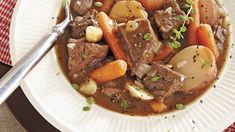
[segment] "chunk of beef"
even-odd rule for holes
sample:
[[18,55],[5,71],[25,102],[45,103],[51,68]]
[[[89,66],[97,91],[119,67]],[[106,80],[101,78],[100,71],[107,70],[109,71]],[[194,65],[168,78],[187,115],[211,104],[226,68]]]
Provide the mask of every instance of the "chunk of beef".
[[215,37],[216,43],[220,53],[223,52],[224,48],[225,40],[226,42],[226,37],[228,33],[227,28],[228,25],[226,24],[228,24],[226,20],[226,16],[227,16],[226,12],[224,11],[219,3],[217,3],[217,10],[215,11],[218,11],[218,16],[217,20],[216,20],[214,25],[212,26],[214,35]]
[[115,94],[118,94],[119,92],[119,94],[123,92],[122,89],[116,88],[103,88],[101,91],[101,93],[109,97],[111,97]]
[[82,78],[83,80],[83,75],[84,75],[88,72],[93,69],[95,65],[96,65],[103,60],[106,56],[108,52],[108,46],[106,45],[99,45],[94,43],[90,43],[86,42],[84,38],[82,39],[77,40],[73,39],[70,39],[68,45],[67,43],[68,50],[68,54],[69,58],[68,61],[69,77],[70,77],[72,81],[80,83],[79,82]]
[[226,37],[227,30],[220,25],[216,25],[215,27],[214,25],[214,34],[217,45],[220,52],[222,52],[224,48],[224,45],[223,45],[225,41]]
[[[137,77],[142,78],[142,73],[138,73],[143,71],[139,69],[142,69],[146,66],[143,64],[148,64],[152,62],[156,53],[158,53],[159,50],[161,46],[161,43],[156,36],[150,24],[149,20],[145,19],[137,19],[139,20],[134,21],[138,23],[138,27],[133,31],[127,31],[126,28],[126,24],[122,24],[118,26],[119,35],[122,41],[122,44],[123,48],[127,54],[127,55],[130,60],[130,64],[129,65],[132,71]],[[144,37],[145,35],[150,36],[144,39]]]
[[74,11],[80,15],[83,15],[89,11],[89,10],[92,6],[93,0],[75,0],[73,4],[73,7]]
[[136,66],[132,68],[132,70],[133,74],[134,74],[141,79],[141,78],[147,74],[151,69],[151,66],[148,64],[144,64],[142,63],[138,65],[133,65]]
[[110,98],[112,102],[116,102],[117,103],[122,99],[124,99],[124,95],[125,91],[124,89],[114,88],[103,88],[101,91],[101,93]]
[[168,39],[173,32],[173,29],[176,28],[180,27],[183,23],[183,21],[179,19],[180,14],[181,15],[185,15],[185,12],[181,10],[178,4],[175,0],[164,0],[163,8],[164,9],[155,11],[154,15],[155,21],[157,27],[161,33],[162,38],[164,39]]
[[85,36],[85,31],[87,26],[91,26],[96,25],[94,26],[98,25],[97,19],[96,16],[98,13],[96,10],[92,10],[90,11],[85,15],[83,17],[79,16],[76,17],[73,22],[72,21],[70,25],[71,29],[71,35],[72,37],[77,39]]
[[144,84],[149,91],[155,96],[156,100],[162,102],[168,97],[169,97],[177,91],[178,91],[183,84],[184,80],[185,80],[186,76],[174,71],[167,66],[159,63],[154,62],[152,65],[152,69],[143,80]]
[[153,17],[149,18],[149,19],[151,26],[152,27],[154,32],[158,38],[160,37],[160,33],[156,25],[154,17]]
[[125,81],[126,77],[124,76],[122,77],[121,77],[117,79],[105,82],[106,83],[102,83],[100,87],[103,88],[124,88]]

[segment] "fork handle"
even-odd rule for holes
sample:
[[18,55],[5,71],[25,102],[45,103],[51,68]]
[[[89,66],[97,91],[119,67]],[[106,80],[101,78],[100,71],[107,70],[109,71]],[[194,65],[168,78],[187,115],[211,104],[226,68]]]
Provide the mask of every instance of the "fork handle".
[[57,32],[53,32],[44,36],[29,52],[12,67],[12,69],[3,76],[0,81],[0,104],[2,104],[14,90],[18,87],[20,83],[23,79],[36,64],[44,57],[53,46],[59,35],[59,33]]

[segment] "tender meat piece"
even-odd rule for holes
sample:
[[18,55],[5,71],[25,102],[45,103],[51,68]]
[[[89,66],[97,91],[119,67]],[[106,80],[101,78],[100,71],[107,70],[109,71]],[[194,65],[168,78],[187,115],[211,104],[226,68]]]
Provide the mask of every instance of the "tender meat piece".
[[154,32],[158,38],[160,37],[160,33],[156,25],[154,17],[153,17],[149,18],[149,19],[151,26],[152,27]]
[[147,64],[142,64],[144,63],[140,64],[137,66],[133,68],[133,72],[137,77],[141,78],[147,74],[151,69],[152,68],[151,65]]
[[125,90],[124,89],[114,88],[104,88],[101,90],[101,94],[103,94],[108,97],[109,97],[112,102],[116,102],[117,103],[122,99],[124,99]]
[[[132,71],[137,77],[142,78],[142,73],[137,72],[140,71],[140,72],[142,71],[137,69],[139,69],[139,66],[144,67],[142,64],[148,64],[152,62],[156,53],[158,53],[161,46],[161,43],[156,36],[150,24],[149,20],[145,19],[137,19],[139,20],[134,21],[138,23],[138,26],[135,30],[131,31],[127,31],[126,28],[126,24],[120,24],[118,27],[118,32],[121,39],[123,48],[127,54],[127,55],[130,60],[129,65]],[[144,35],[147,35],[145,34],[150,34],[150,39],[144,39]]]
[[217,45],[218,48],[220,53],[223,52],[224,48],[224,44],[226,40],[226,35],[227,37],[228,32],[226,28],[226,24],[224,23],[227,23],[225,18],[226,18],[227,15],[225,11],[220,7],[218,3],[217,2],[218,6],[217,5],[218,10],[217,8],[218,13],[218,17],[214,25],[212,26],[215,38]]
[[89,11],[89,10],[92,6],[93,0],[75,0],[73,4],[73,7],[74,11],[80,15],[83,15]]
[[106,45],[99,45],[94,43],[90,43],[86,42],[84,38],[82,39],[77,40],[73,39],[70,39],[68,45],[67,43],[68,51],[68,57],[69,55],[68,61],[69,77],[70,77],[72,81],[80,83],[78,82],[85,77],[82,76],[84,75],[88,72],[93,69],[95,65],[96,65],[103,60],[106,56],[108,52],[108,46]]
[[118,88],[103,88],[101,91],[101,93],[109,97],[111,97],[115,94],[118,94],[119,92],[119,94],[123,92],[123,90]]
[[226,29],[225,29],[220,25],[216,25],[214,29],[214,34],[217,45],[220,52],[224,51],[223,50],[224,45],[223,47],[223,45],[225,41],[226,37]]
[[180,15],[185,15],[184,11],[181,10],[178,4],[175,0],[164,0],[163,8],[164,9],[155,11],[154,16],[155,22],[157,27],[161,33],[162,38],[164,39],[168,39],[173,32],[172,32],[174,28],[177,28],[183,24],[183,21],[178,19]]
[[70,25],[71,29],[71,35],[72,37],[77,39],[85,36],[85,31],[87,26],[99,25],[98,24],[97,19],[96,17],[98,13],[96,10],[92,10],[90,11],[84,16],[83,17],[79,16],[76,17],[73,22],[72,21]]
[[126,77],[124,76],[125,77],[121,77],[117,79],[103,83],[102,83],[100,87],[103,88],[124,88],[125,81]]
[[149,92],[155,96],[156,100],[162,102],[168,97],[169,97],[177,91],[178,91],[183,84],[184,80],[185,80],[186,76],[174,71],[167,66],[159,63],[154,62],[152,65],[153,68],[152,69],[143,80],[144,84],[149,91]]

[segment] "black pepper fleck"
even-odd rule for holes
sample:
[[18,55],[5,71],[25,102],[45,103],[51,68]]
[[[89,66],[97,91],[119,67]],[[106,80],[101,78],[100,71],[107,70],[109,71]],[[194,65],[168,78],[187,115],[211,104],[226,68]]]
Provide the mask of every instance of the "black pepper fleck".
[[216,88],[216,85],[213,85],[214,88]]
[[196,62],[196,59],[197,55],[194,55],[193,58],[193,62]]
[[203,100],[200,100],[200,103],[203,103]]
[[166,119],[167,119],[167,116],[163,117]]
[[191,123],[196,124],[194,120],[191,121],[193,122]]

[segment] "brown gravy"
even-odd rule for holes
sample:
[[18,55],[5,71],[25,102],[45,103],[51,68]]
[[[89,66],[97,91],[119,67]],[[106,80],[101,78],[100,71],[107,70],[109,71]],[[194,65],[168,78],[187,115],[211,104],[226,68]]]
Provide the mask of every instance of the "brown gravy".
[[[116,112],[123,113],[131,115],[147,115],[156,114],[149,106],[149,102],[144,102],[126,95],[128,96],[126,96],[131,103],[130,102],[129,108],[127,112],[122,109],[118,103],[114,103],[107,97],[102,94],[101,93],[101,89],[98,89],[95,95],[93,96],[95,100],[96,104],[97,104],[103,107],[111,110]],[[184,95],[177,93],[173,95],[165,101],[166,106],[167,104],[167,109],[162,112],[163,113],[170,112],[175,110],[175,105],[180,103],[186,105],[190,104],[191,103],[197,99],[207,91],[209,87],[212,87],[210,85],[199,91],[191,95]],[[56,50],[58,61],[63,71],[65,76],[69,75],[68,74],[68,68],[67,64],[68,58],[67,45],[66,47],[67,42],[70,37],[69,30],[67,29],[62,37],[59,38],[56,45]],[[226,38],[226,42],[224,45],[224,49],[222,53],[220,53],[219,59],[217,62],[218,74],[219,74],[224,64],[227,54],[227,48],[229,44],[229,34]],[[57,18],[57,23],[61,22],[64,18],[65,17],[65,13],[62,9],[61,11]],[[74,11],[72,14],[75,15]],[[68,77],[67,79],[70,81]],[[74,2],[74,0],[71,1]]]

